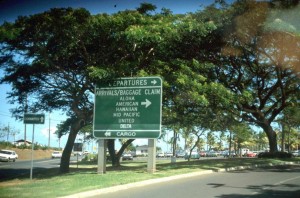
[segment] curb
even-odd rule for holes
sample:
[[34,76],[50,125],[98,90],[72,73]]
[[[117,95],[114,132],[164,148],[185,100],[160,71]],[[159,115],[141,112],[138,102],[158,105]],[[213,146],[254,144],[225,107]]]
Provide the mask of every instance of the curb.
[[277,166],[290,165],[295,165],[300,164],[300,162],[284,162],[280,163],[275,163],[277,164],[271,163],[259,165],[255,164],[257,165],[241,166],[234,167],[219,169],[214,172],[228,172],[238,170],[252,169],[256,168],[269,167]]
[[83,198],[90,197],[103,194],[120,191],[120,190],[124,190],[136,187],[146,186],[147,185],[160,183],[183,178],[187,178],[196,176],[209,174],[219,172],[228,172],[232,171],[249,169],[265,167],[279,166],[286,165],[295,165],[300,164],[300,162],[297,163],[293,162],[282,162],[284,163],[273,164],[275,163],[270,163],[262,165],[257,165],[241,166],[211,170],[207,170],[195,172],[184,174],[166,177],[154,179],[151,179],[143,181],[137,182],[121,185],[99,189],[83,192],[66,196],[60,197],[61,198]]

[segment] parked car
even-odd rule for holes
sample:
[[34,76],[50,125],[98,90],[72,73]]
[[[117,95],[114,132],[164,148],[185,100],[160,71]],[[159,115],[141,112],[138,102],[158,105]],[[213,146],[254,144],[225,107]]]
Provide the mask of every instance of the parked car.
[[62,157],[62,153],[58,151],[54,151],[53,153],[52,151],[52,158],[61,158]]
[[7,161],[7,162],[11,161],[15,162],[16,160],[17,158],[18,160],[18,156],[16,152],[12,150],[0,150],[0,161]]
[[170,152],[166,152],[168,153],[165,153],[165,157],[172,157],[173,155],[174,154]]
[[238,149],[238,151],[239,155],[244,156],[244,157],[248,155],[246,154],[250,152],[250,150],[246,148],[240,148],[242,149]]
[[[197,152],[192,152],[190,158],[191,159],[199,159],[200,157],[199,153]],[[189,154],[191,153],[188,153],[190,152],[186,153],[184,158],[187,160],[189,158]]]
[[133,156],[132,155],[128,153],[129,154],[123,154],[122,159],[123,161],[128,160],[133,160]]
[[256,153],[252,152],[247,152],[246,155],[246,157],[256,157]]
[[82,156],[83,154],[83,152],[78,151],[74,151],[73,154],[75,156]]
[[184,158],[185,157],[185,153],[184,152],[180,152],[176,154],[176,157],[179,158]]
[[156,157],[161,158],[165,157],[165,154],[163,153],[157,153]]
[[218,153],[214,151],[211,151],[207,152],[206,156],[209,157],[217,157],[218,155]]
[[205,151],[201,151],[199,152],[200,156],[201,157],[206,157],[207,153]]
[[225,151],[222,153],[223,157],[236,157],[237,156],[235,152],[233,151],[232,150],[229,154],[229,151]]
[[296,150],[291,152],[293,157],[300,157],[300,150]]

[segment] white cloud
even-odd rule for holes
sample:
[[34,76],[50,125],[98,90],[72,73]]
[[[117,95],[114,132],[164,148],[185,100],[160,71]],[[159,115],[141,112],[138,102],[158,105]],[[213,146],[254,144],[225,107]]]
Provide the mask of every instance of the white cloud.
[[133,143],[136,147],[136,145],[142,146],[140,145],[148,145],[148,139],[135,139]]
[[[55,127],[50,127],[50,138],[57,138],[57,134],[56,136],[55,131],[58,129]],[[46,137],[47,138],[49,138],[49,128],[43,128],[41,131],[42,135]]]

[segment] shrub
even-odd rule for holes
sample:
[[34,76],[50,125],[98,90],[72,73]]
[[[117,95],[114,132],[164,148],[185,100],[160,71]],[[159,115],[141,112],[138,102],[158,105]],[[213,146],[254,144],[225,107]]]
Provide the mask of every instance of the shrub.
[[258,154],[258,158],[292,158],[292,154],[291,153],[283,152],[272,152],[274,153],[268,152],[263,152]]
[[28,146],[24,144],[21,145],[16,148],[23,149],[31,149],[31,146],[29,144]]
[[85,157],[81,160],[84,162],[97,162],[98,160],[98,156],[95,154],[89,154],[85,155]]
[[0,148],[2,149],[14,147],[14,146],[11,142],[1,141],[0,144]]
[[49,148],[48,146],[48,149],[51,149],[57,151],[62,151],[62,148],[56,147],[51,147]]
[[44,145],[40,146],[40,149],[43,150],[50,150],[50,146],[49,148],[47,145]]

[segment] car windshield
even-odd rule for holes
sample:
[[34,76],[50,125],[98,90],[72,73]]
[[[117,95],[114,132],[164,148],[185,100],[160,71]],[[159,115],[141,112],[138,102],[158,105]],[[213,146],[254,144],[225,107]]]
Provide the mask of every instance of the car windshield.
[[6,151],[0,151],[0,153],[5,154],[12,154],[12,152]]

